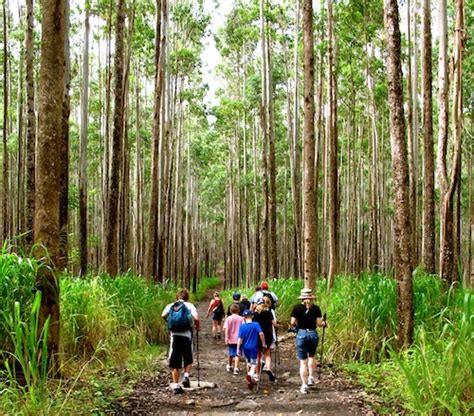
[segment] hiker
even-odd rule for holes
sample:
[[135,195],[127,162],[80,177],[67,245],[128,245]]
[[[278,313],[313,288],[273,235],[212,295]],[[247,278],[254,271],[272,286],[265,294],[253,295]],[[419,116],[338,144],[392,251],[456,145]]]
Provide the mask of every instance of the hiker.
[[243,307],[243,309],[250,309],[251,305],[250,301],[248,299],[247,295],[243,294],[242,294],[240,303]]
[[[198,313],[195,306],[189,302],[189,293],[185,288],[176,293],[176,302],[168,304],[162,312],[162,316],[167,322],[170,333],[169,367],[170,367],[172,380],[171,387],[175,394],[183,393],[183,387],[190,387],[190,381],[189,379],[193,361],[192,340],[192,330],[193,324],[197,332],[200,328],[200,322]],[[179,382],[180,378],[180,371],[184,364],[184,372],[181,386]]]
[[243,310],[246,309],[245,304],[241,302],[241,294],[236,292],[232,294],[233,301],[228,307],[226,316],[228,317],[232,315],[231,308],[231,306],[235,304],[239,307],[239,312],[237,313],[241,316],[242,316]]
[[263,281],[260,286],[261,290],[256,292],[251,300],[252,302],[252,310],[254,310],[258,303],[260,299],[265,298],[266,298],[271,302],[271,306],[270,309],[275,310],[278,304],[279,300],[277,296],[274,292],[269,290],[269,286],[267,281]]
[[314,304],[314,297],[310,288],[305,288],[301,290],[299,298],[302,302],[294,306],[291,316],[291,326],[297,330],[296,335],[296,344],[297,356],[300,362],[300,375],[302,382],[300,392],[304,394],[308,393],[308,386],[314,385],[314,375],[316,367],[316,360],[315,356],[318,343],[318,335],[316,327],[326,327],[326,322],[322,320],[321,308]]
[[253,322],[252,319],[253,312],[247,308],[243,313],[244,321],[239,328],[237,348],[237,355],[245,358],[247,362],[247,371],[246,375],[247,385],[250,390],[252,390],[254,386],[258,381],[258,376],[256,373],[256,368],[258,353],[258,339],[260,338],[263,350],[267,348],[265,338],[261,326],[257,322]]
[[239,314],[240,309],[238,304],[232,303],[230,306],[231,316],[227,317],[224,324],[224,329],[225,343],[228,347],[228,362],[226,366],[226,371],[235,375],[240,374],[239,363],[240,360],[237,354],[237,347],[239,330],[244,318],[241,316]]
[[259,344],[259,349],[257,371],[257,373],[260,377],[261,361],[263,361],[265,365],[263,371],[268,374],[270,381],[275,381],[276,378],[271,369],[271,350],[275,348],[275,340],[274,329],[276,326],[276,321],[271,311],[267,302],[262,297],[259,301],[254,314],[253,321],[259,323],[264,334],[265,342],[268,348],[263,348],[260,341]]
[[250,299],[250,303],[251,305],[250,310],[254,310],[256,306],[256,300],[255,302],[256,297],[261,297],[261,290],[262,290],[260,285],[258,285],[255,287],[255,291],[252,295]]
[[212,312],[212,335],[214,340],[221,339],[221,327],[225,309],[224,310],[224,305],[222,301],[219,296],[219,292],[214,292],[213,297],[209,305],[206,317],[207,319]]

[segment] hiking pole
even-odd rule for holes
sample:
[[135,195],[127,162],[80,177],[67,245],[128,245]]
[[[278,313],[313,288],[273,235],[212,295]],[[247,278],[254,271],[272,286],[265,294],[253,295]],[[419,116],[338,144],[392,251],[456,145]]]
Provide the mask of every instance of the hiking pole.
[[[256,393],[258,393],[262,376],[263,370],[264,360],[261,359],[259,364],[260,370],[260,371],[258,375],[258,380],[257,384]],[[264,359],[263,350],[262,352],[262,356]]]
[[199,349],[199,330],[196,330],[196,347],[197,363],[197,367],[198,383],[198,387],[200,387],[200,368]]
[[327,316],[325,312],[323,316],[323,321],[325,322],[325,326],[323,326],[322,338],[321,347],[320,360],[318,366],[318,379],[321,379],[321,374],[323,358],[324,340],[325,336],[326,320],[326,318]]

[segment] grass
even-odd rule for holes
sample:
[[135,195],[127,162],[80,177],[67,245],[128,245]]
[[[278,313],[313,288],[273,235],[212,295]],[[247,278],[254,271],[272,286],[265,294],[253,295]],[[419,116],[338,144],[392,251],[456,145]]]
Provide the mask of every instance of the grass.
[[[91,276],[81,279],[66,275],[60,276],[61,337],[60,350],[62,367],[60,378],[48,378],[45,369],[46,356],[42,353],[45,340],[38,332],[38,311],[41,293],[35,291],[35,276],[39,265],[35,260],[25,259],[15,254],[3,252],[0,258],[0,293],[2,300],[0,311],[0,415],[4,411],[17,414],[83,414],[100,413],[106,410],[113,401],[126,394],[129,383],[148,373],[156,373],[159,368],[159,357],[168,338],[168,333],[161,313],[166,304],[174,301],[178,287],[172,283],[153,284],[138,276],[127,274],[112,279],[106,275]],[[208,289],[220,283],[218,278],[202,278],[192,299],[196,301],[203,297]]]
[[[316,302],[327,315],[329,327],[326,332],[325,351],[325,360],[336,363],[370,392],[375,393],[382,398],[382,402],[373,403],[380,413],[406,412],[410,414],[449,415],[461,415],[473,412],[474,330],[474,291],[462,288],[445,290],[442,282],[437,276],[426,274],[417,269],[414,274],[414,295],[415,327],[413,347],[405,352],[396,353],[396,281],[382,274],[364,274],[357,278],[339,275],[332,291],[328,294],[325,280],[317,280]],[[270,281],[270,289],[276,293],[281,301],[276,313],[283,326],[289,322],[292,307],[296,304],[303,282],[295,279],[279,279]],[[234,290],[251,296],[253,290],[244,288],[222,291],[222,297],[226,305],[231,301]]]

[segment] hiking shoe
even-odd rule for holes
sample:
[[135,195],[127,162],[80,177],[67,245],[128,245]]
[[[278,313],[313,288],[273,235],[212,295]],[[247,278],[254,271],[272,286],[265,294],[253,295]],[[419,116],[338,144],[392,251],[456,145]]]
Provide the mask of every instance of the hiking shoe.
[[252,377],[254,383],[258,383],[259,379],[258,375],[256,374],[255,373]]
[[314,378],[313,376],[309,376],[308,380],[308,384],[306,385],[310,386],[313,386],[315,383]]
[[230,373],[231,372],[233,371],[232,365],[231,367],[228,363],[226,366],[226,371]]
[[300,389],[300,393],[305,394],[309,393],[308,392],[308,386],[304,384],[302,385],[301,385]]
[[267,371],[270,381],[274,382],[276,380],[276,376],[274,374],[271,370],[267,370]]
[[190,381],[188,376],[184,376],[183,379],[182,383],[183,387],[188,388],[190,387]]
[[173,388],[173,393],[176,394],[182,394],[184,391],[182,387],[179,384]]
[[249,375],[251,374],[247,374],[246,377],[247,385],[250,390],[253,390],[254,384],[251,376]]
[[240,373],[240,369],[236,367],[236,368],[233,369],[233,374],[235,375],[239,375]]
[[218,333],[218,338],[220,341],[221,337],[221,333]]

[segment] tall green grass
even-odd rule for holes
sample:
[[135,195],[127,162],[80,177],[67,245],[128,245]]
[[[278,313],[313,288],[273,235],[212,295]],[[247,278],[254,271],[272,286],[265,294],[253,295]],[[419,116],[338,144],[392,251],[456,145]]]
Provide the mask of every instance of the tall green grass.
[[[327,283],[324,279],[316,281],[316,302],[327,315],[329,326],[326,332],[325,360],[338,363],[357,376],[359,381],[371,390],[384,396],[392,407],[403,408],[409,413],[442,415],[447,414],[461,415],[473,412],[474,377],[474,341],[474,291],[462,288],[445,290],[443,283],[437,276],[425,274],[420,270],[416,270],[413,277],[414,293],[415,328],[413,347],[402,353],[396,352],[396,325],[397,319],[396,296],[396,280],[381,274],[364,274],[357,278],[346,276],[338,276],[331,292],[327,292]],[[299,302],[298,297],[304,282],[293,279],[277,279],[269,282],[270,288],[281,300],[276,314],[283,327],[288,323],[292,307]],[[224,302],[228,304],[234,291],[251,295],[253,290],[245,288],[237,288],[222,292]]]
[[[61,372],[63,376],[71,376],[74,386],[88,363],[103,365],[111,361],[124,362],[137,351],[148,349],[149,344],[164,343],[168,337],[166,326],[161,314],[166,304],[174,301],[178,288],[174,283],[155,284],[133,274],[124,274],[113,279],[106,275],[90,276],[80,279],[65,275],[60,276],[60,299],[61,321],[60,350],[62,361]],[[63,389],[61,385],[47,379],[46,368],[47,357],[44,353],[47,333],[42,336],[38,332],[38,316],[41,294],[35,291],[35,279],[39,264],[34,260],[3,252],[0,258],[0,360],[0,410],[15,409],[15,413],[48,413],[47,408],[56,408],[53,391],[59,389],[57,393],[61,396]],[[203,278],[199,283],[196,294],[191,295],[195,301],[201,299],[210,288],[220,283],[218,278]],[[64,400],[68,400],[70,396],[68,391]]]

